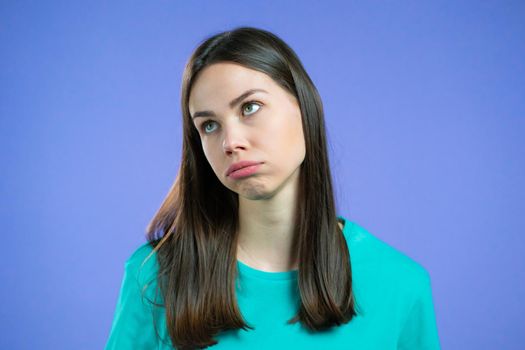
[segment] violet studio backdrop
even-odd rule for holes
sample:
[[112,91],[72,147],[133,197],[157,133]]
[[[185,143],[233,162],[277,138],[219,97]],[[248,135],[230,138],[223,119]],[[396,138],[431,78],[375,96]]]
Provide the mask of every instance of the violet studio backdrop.
[[177,174],[181,151],[180,84],[184,63],[197,44],[210,34],[243,25],[265,28],[282,37],[298,54],[321,94],[324,104],[338,212],[423,265],[430,273],[439,335],[443,349],[522,349],[525,339],[522,328],[525,323],[523,258],[525,151],[525,5],[519,1],[381,1],[296,1],[225,1],[202,2],[166,1],[3,1],[0,6],[0,216],[4,243],[0,271],[2,307],[0,317],[0,349],[102,349],[109,333],[126,259],[144,241],[144,229],[158,208]]

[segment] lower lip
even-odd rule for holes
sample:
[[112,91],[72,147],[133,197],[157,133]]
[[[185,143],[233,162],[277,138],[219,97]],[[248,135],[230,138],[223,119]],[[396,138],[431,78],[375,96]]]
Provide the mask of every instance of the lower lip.
[[253,174],[257,171],[261,164],[256,164],[254,165],[242,168],[231,173],[228,176],[234,179],[237,179],[249,176]]

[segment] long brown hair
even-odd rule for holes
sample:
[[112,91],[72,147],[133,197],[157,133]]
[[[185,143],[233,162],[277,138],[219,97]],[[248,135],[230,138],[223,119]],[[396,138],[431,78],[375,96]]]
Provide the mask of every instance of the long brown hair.
[[181,91],[183,138],[181,165],[174,183],[158,211],[147,228],[147,237],[156,252],[159,269],[157,280],[166,312],[167,328],[173,345],[179,349],[207,347],[218,343],[213,337],[223,330],[255,329],[244,321],[236,300],[235,283],[238,271],[236,258],[238,217],[238,195],[224,186],[215,175],[204,154],[198,132],[193,126],[188,105],[191,88],[201,70],[214,63],[230,61],[264,73],[297,98],[300,107],[306,147],[305,159],[301,165],[299,191],[294,237],[299,261],[298,281],[301,303],[296,315],[288,323],[300,322],[311,331],[318,331],[349,322],[356,314],[349,252],[337,218],[326,144],[323,107],[317,90],[294,51],[277,36],[265,30],[249,27],[241,27],[216,34],[203,41],[194,51],[185,67]]

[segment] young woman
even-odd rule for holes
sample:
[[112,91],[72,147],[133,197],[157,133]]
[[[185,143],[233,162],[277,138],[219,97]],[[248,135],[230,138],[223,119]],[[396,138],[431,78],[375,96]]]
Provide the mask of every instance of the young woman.
[[189,60],[184,71],[181,98],[183,131],[182,160],[178,175],[164,202],[148,227],[148,242],[136,250],[127,261],[122,285],[106,349],[193,349],[211,346],[217,349],[439,349],[429,274],[424,267],[367,232],[364,228],[337,215],[327,152],[322,102],[315,87],[293,50],[279,38],[267,31],[246,26],[212,36],[200,44]]

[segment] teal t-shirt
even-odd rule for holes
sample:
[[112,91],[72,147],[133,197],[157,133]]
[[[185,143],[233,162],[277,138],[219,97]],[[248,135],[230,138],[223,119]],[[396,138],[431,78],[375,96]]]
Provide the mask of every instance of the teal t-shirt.
[[[297,287],[297,270],[282,272],[268,272],[255,269],[238,261],[237,301],[245,321],[256,329],[246,331],[242,330],[226,331],[215,337],[218,343],[210,348],[217,349],[357,349],[399,349],[428,350],[440,349],[432,296],[430,277],[425,268],[404,254],[374,236],[357,224],[340,217],[344,222],[343,233],[349,247],[355,297],[359,313],[350,322],[321,333],[309,333],[299,322],[291,325],[285,322],[294,316],[299,298]],[[152,252],[152,247],[145,243],[136,250],[126,262],[125,271],[106,350],[149,349],[172,349],[162,307],[153,312],[150,304],[140,296],[144,287],[146,297],[157,301],[155,294],[156,285],[155,278],[158,267],[154,253],[144,262],[145,258]]]

